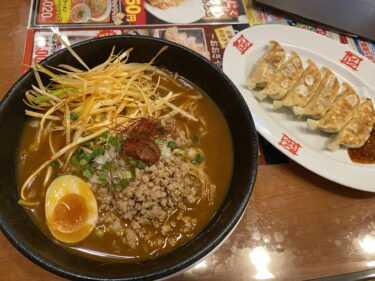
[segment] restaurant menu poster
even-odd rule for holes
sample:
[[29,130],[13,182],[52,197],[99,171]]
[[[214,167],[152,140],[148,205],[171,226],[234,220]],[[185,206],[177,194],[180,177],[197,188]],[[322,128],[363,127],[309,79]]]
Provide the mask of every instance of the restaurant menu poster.
[[[233,36],[238,32],[248,27],[248,24],[240,24],[236,25],[209,25],[167,26],[137,27],[135,28],[127,27],[78,30],[74,29],[60,29],[56,32],[70,45],[93,38],[106,36],[123,35],[137,35],[150,36],[165,39],[185,46],[195,51],[208,59],[216,65],[221,68],[224,49]],[[39,63],[40,61],[64,47],[52,34],[57,30],[45,29],[29,29],[27,32],[23,64],[24,71],[27,71],[32,61]]]
[[242,0],[136,0],[33,0],[31,7],[29,22],[29,28],[41,28],[49,26],[55,26],[71,28],[120,26],[133,25],[139,25],[192,24],[227,23],[227,24],[244,23],[249,23]]

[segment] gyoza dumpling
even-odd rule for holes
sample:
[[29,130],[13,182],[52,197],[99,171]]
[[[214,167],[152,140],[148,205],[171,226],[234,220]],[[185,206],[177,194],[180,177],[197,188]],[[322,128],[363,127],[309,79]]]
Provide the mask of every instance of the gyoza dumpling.
[[292,51],[290,57],[277,71],[275,75],[270,82],[266,85],[264,89],[255,96],[260,100],[262,100],[268,96],[273,99],[280,99],[284,97],[287,92],[291,89],[301,75],[303,71],[303,67],[302,62],[298,54]]
[[323,78],[320,83],[318,87],[315,91],[309,103],[304,107],[294,107],[293,110],[295,115],[302,116],[309,116],[315,119],[322,118],[320,117],[324,116],[331,106],[337,96],[339,92],[340,85],[338,80],[334,73],[327,67],[323,67],[322,70]]
[[270,49],[257,63],[254,70],[249,77],[246,82],[247,87],[251,90],[257,87],[263,87],[271,80],[275,73],[280,67],[282,63],[285,58],[286,54],[284,50],[278,42],[272,40],[268,43],[270,43]]
[[341,84],[344,87],[344,91],[337,97],[330,109],[325,116],[318,120],[308,119],[307,121],[307,125],[310,130],[314,130],[319,128],[326,132],[332,133],[340,131],[352,118],[354,113],[358,106],[360,102],[359,96],[355,91],[348,83],[345,82]]
[[327,146],[332,152],[338,149],[340,145],[343,145],[352,148],[357,148],[363,146],[369,137],[375,122],[375,113],[371,99],[368,99],[359,105],[358,110],[354,114],[352,119],[348,123],[334,138]]
[[289,106],[287,107],[298,106],[304,106],[308,103],[312,96],[315,90],[318,86],[321,79],[321,75],[319,70],[315,63],[311,60],[307,60],[308,66],[303,72],[301,76],[293,87],[286,95],[282,100],[278,101],[274,101],[273,104],[274,108],[277,109],[283,106]]

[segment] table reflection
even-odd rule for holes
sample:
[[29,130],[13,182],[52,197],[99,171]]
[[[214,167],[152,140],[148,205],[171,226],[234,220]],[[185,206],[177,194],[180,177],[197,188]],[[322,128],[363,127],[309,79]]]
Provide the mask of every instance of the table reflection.
[[266,249],[263,247],[258,247],[249,252],[249,256],[251,261],[254,265],[256,269],[257,273],[256,272],[255,278],[261,280],[274,278],[274,275],[270,272],[268,268],[268,264],[270,263],[270,258],[268,254]]
[[373,235],[368,234],[366,235],[365,235],[363,239],[359,240],[359,244],[362,249],[367,253],[370,254],[375,253],[375,239]]

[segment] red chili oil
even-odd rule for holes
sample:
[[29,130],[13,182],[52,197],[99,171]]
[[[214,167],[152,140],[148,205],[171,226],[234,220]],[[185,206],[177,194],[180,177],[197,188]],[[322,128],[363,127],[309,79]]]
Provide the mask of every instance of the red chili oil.
[[353,162],[364,164],[371,164],[375,163],[375,129],[373,128],[369,138],[362,147],[358,148],[352,148],[348,149],[348,153],[350,158]]

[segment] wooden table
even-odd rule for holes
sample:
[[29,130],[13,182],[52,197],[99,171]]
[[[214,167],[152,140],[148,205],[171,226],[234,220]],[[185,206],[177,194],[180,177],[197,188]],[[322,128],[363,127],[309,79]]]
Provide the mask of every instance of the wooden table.
[[[289,164],[260,166],[256,185],[248,208],[239,226],[221,248],[208,258],[195,267],[176,277],[171,280],[254,280],[258,279],[281,280],[301,280],[350,273],[349,275],[330,278],[336,280],[349,280],[362,277],[375,277],[375,194],[353,190],[324,179],[294,163]],[[29,6],[29,0],[0,1],[0,36],[1,40],[0,63],[0,99],[20,75]],[[0,233],[0,280],[60,280],[60,278],[35,265],[23,256]]]

